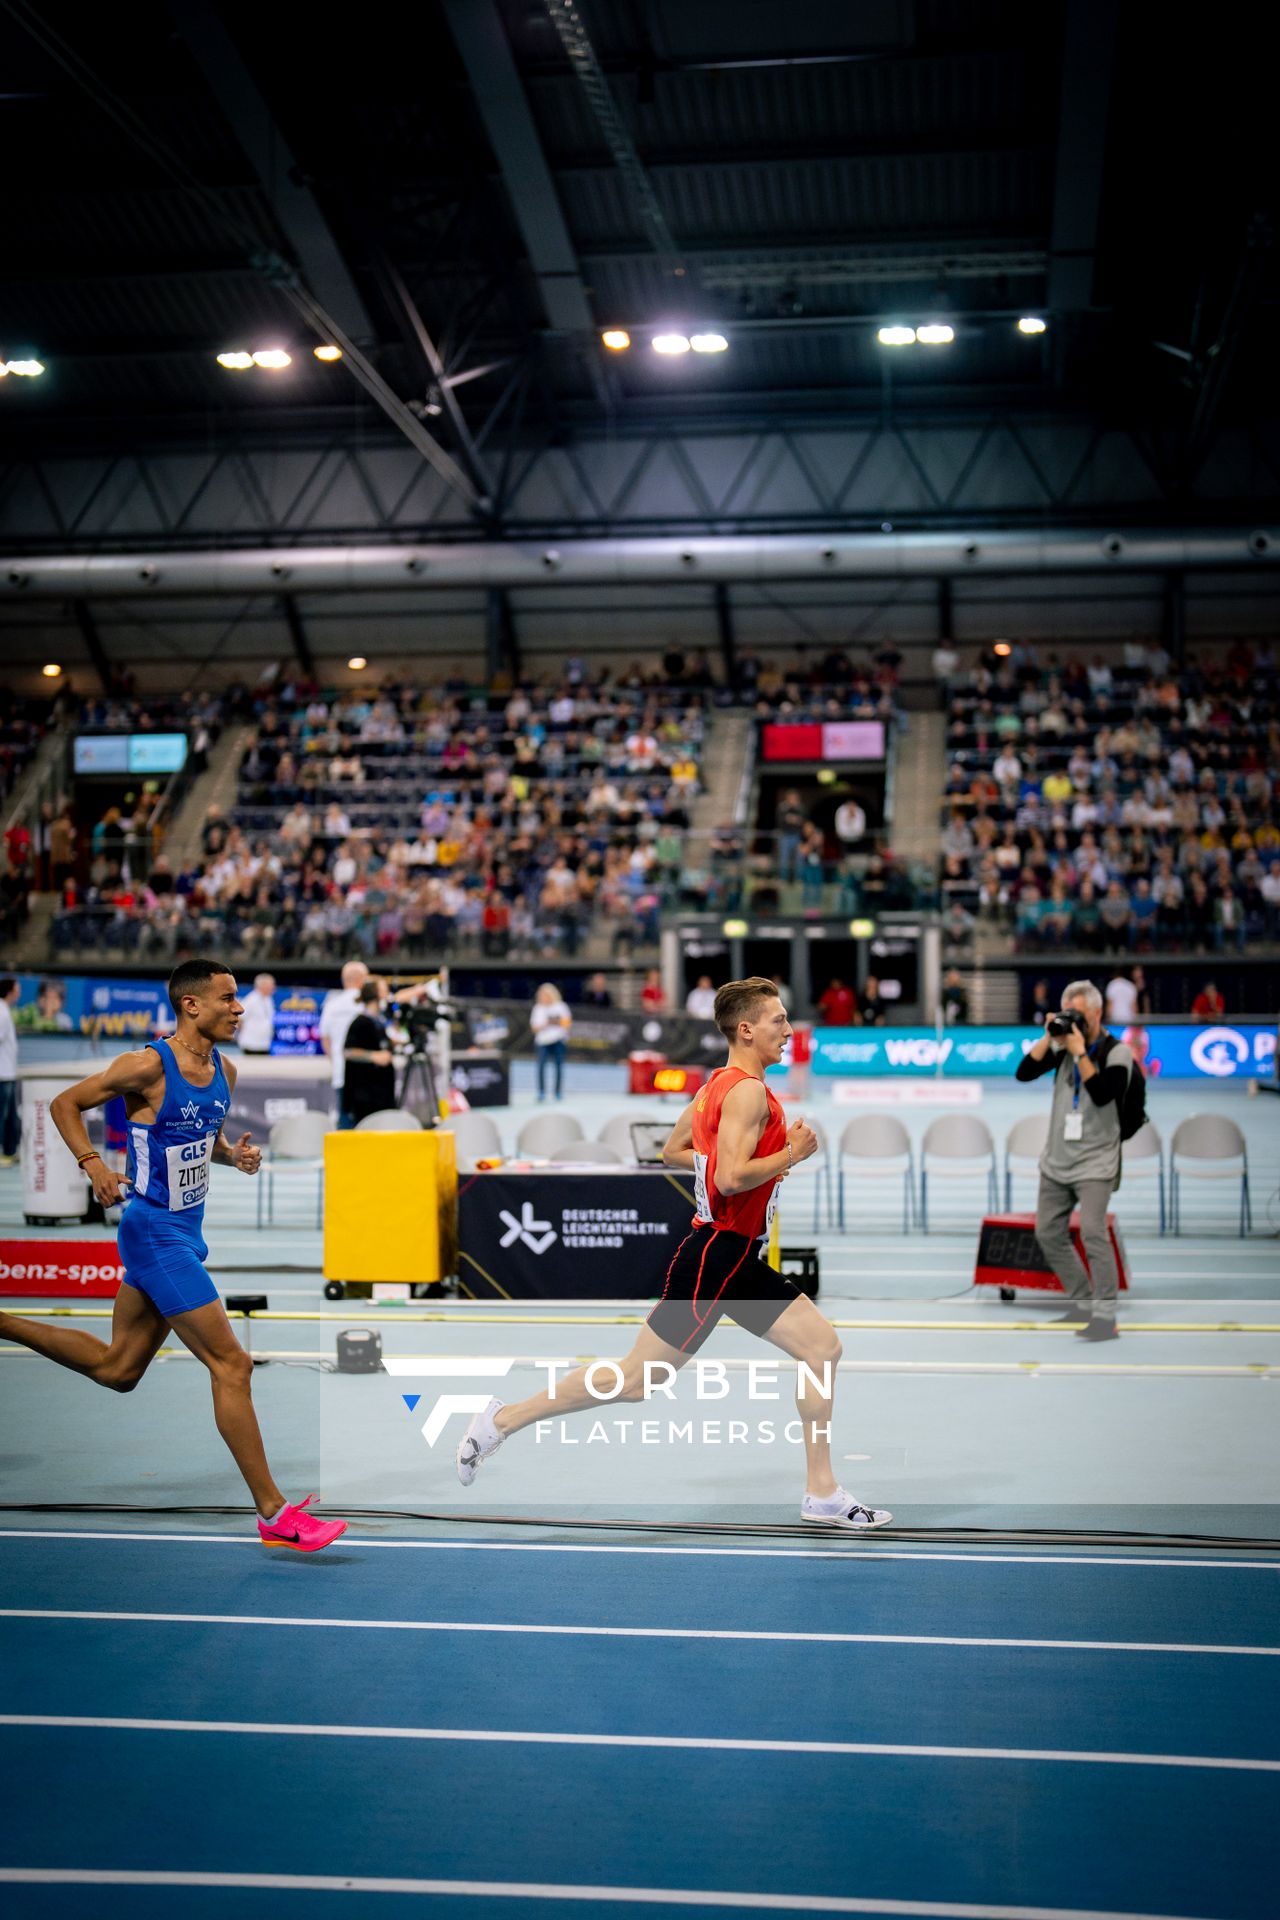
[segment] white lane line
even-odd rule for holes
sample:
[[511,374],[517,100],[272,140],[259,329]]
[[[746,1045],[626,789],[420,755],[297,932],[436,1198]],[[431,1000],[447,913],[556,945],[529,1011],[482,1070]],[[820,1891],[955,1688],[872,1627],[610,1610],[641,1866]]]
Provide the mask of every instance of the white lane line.
[[688,1629],[666,1627],[493,1622],[225,1614],[155,1611],[0,1608],[0,1619],[130,1623],[162,1623],[291,1628],[498,1634],[524,1634],[549,1636],[937,1647],[1213,1656],[1228,1655],[1280,1657],[1280,1647],[1229,1644],[1138,1642],[1130,1641],[772,1630]]
[[905,1920],[1187,1920],[1191,1917],[1053,1907],[1001,1905],[797,1894],[492,1881],[179,1871],[0,1867],[0,1883],[50,1884],[328,1892],[563,1901],[895,1916]]
[[798,1894],[492,1881],[177,1871],[0,1867],[0,1883],[17,1883],[326,1892],[492,1898],[767,1910],[772,1911],[900,1916],[904,1920],[1188,1920],[1192,1917],[1052,1907],[999,1905]]
[[417,1742],[762,1753],[856,1757],[888,1757],[1155,1767],[1179,1769],[1280,1773],[1280,1759],[1109,1751],[963,1746],[930,1744],[815,1741],[528,1730],[202,1720],[115,1716],[1,1714],[0,1726],[39,1728],[303,1738],[364,1739]]
[[[1250,1561],[1193,1557],[1159,1558],[1140,1556],[1062,1554],[1050,1548],[1027,1554],[898,1548],[852,1542],[836,1547],[789,1548],[636,1545],[619,1543],[579,1543],[380,1539],[357,1537],[350,1544],[376,1550],[595,1554],[802,1559],[848,1559],[857,1554],[877,1560],[915,1560],[1035,1566],[1085,1566],[1195,1570],[1261,1571],[1280,1574],[1280,1555],[1273,1561]],[[11,1539],[102,1541],[148,1544],[224,1545],[262,1550],[260,1541],[248,1533],[232,1535],[8,1528],[0,1526],[0,1544]]]

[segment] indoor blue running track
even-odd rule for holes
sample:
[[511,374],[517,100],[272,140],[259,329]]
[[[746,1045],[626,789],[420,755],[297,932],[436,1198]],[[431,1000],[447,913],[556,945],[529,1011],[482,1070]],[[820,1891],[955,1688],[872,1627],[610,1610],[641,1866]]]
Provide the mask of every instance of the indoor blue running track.
[[1176,1916],[1184,1920],[1274,1920],[1280,1801],[1280,1567],[1257,1556],[1005,1552],[856,1542],[763,1548],[348,1538],[319,1558],[270,1557],[245,1535],[145,1534],[89,1524],[76,1532],[0,1531],[0,1735],[10,1814],[0,1835],[0,1910],[12,1915],[338,1916],[620,1914],[668,1905],[729,1915],[773,1911],[960,1916]]

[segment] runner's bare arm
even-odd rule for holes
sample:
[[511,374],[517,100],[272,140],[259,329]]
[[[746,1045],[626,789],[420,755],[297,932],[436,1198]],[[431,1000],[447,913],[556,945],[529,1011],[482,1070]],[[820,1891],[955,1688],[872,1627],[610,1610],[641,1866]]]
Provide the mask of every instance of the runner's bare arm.
[[[230,1165],[247,1174],[257,1174],[261,1164],[261,1149],[251,1144],[251,1133],[246,1132],[234,1144],[228,1141],[224,1130],[220,1130],[215,1140],[211,1157],[217,1162]],[[233,1097],[237,1079],[237,1067],[224,1057],[221,1064],[228,1083],[229,1092]]]
[[94,1153],[82,1115],[105,1104],[112,1097],[132,1093],[149,1099],[163,1080],[163,1066],[154,1050],[144,1049],[120,1055],[103,1070],[66,1089],[50,1103],[50,1114],[58,1131],[76,1161],[83,1161],[96,1198],[104,1205],[114,1204],[121,1196],[120,1178],[98,1157],[86,1160],[85,1156]]
[[693,1172],[694,1162],[692,1144],[692,1118],[695,1104],[691,1102],[678,1119],[663,1149],[663,1162],[666,1166]]
[[764,1085],[754,1080],[742,1080],[730,1092],[723,1103],[719,1126],[715,1186],[724,1194],[747,1192],[787,1174],[793,1166],[817,1151],[816,1135],[798,1118],[787,1131],[787,1143],[776,1153],[757,1159],[755,1152],[769,1115]]

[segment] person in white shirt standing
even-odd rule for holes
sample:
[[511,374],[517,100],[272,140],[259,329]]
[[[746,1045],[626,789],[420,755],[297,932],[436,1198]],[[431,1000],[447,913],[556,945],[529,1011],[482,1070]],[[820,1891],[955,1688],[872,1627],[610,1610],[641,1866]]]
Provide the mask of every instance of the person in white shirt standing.
[[20,1136],[17,1070],[17,1039],[12,1012],[20,993],[19,983],[13,976],[0,977],[0,1166],[12,1166],[17,1158]]
[[341,1095],[345,1074],[345,1042],[348,1029],[359,1011],[359,991],[369,977],[369,970],[363,961],[353,960],[342,966],[341,989],[329,993],[322,1008],[319,1025],[321,1048],[331,1065],[331,1081],[338,1110],[338,1127],[341,1131],[353,1123],[345,1117]]
[[1134,1023],[1138,1008],[1138,989],[1124,972],[1118,972],[1108,983],[1105,990],[1105,1018],[1108,1024],[1121,1030]]
[[567,1037],[572,1024],[572,1016],[557,987],[549,982],[538,987],[530,1017],[537,1058],[537,1097],[540,1103],[545,1098],[545,1084],[548,1068],[554,1068],[554,1098],[562,1099],[564,1065]]
[[689,992],[686,999],[686,1012],[693,1017],[705,1020],[713,1020],[716,991],[710,976],[705,974],[700,976],[695,986]]
[[264,971],[255,976],[253,990],[244,997],[242,1018],[237,1038],[244,1054],[269,1055],[274,1036],[275,1022],[274,993],[276,989],[275,977]]

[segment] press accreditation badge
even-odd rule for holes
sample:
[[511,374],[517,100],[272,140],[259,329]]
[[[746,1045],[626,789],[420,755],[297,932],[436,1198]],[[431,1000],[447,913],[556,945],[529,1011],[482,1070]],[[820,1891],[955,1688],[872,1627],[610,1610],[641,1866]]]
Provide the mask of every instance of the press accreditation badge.
[[1065,1116],[1064,1137],[1067,1142],[1081,1141],[1083,1134],[1083,1114],[1078,1111],[1070,1111]]
[[166,1151],[170,1211],[183,1212],[203,1204],[206,1199],[210,1182],[210,1165],[215,1136],[208,1134],[196,1140],[169,1146]]

